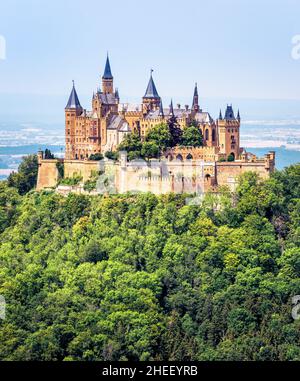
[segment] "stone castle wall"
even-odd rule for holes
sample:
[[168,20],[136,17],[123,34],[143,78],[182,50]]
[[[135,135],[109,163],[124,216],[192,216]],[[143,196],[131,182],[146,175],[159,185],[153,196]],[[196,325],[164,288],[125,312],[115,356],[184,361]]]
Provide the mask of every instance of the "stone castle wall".
[[91,176],[93,172],[96,172],[101,170],[101,164],[103,164],[103,162],[99,161],[69,160],[65,160],[64,163],[64,177],[66,178],[70,178],[75,176],[78,175],[82,176],[83,180],[83,182],[87,181]]
[[52,160],[42,160],[40,157],[39,160],[38,176],[37,183],[37,190],[41,190],[45,188],[52,188],[56,187],[58,181],[59,175],[57,167],[57,163],[60,161],[56,159]]
[[[82,183],[86,182],[94,172],[98,172],[102,173],[99,181],[103,183],[102,192],[106,192],[107,183],[109,183],[109,189],[112,193],[141,192],[151,192],[155,194],[162,194],[170,192],[181,193],[197,193],[205,192],[210,189],[214,189],[218,186],[228,186],[233,190],[236,188],[239,176],[248,171],[256,172],[263,179],[268,178],[275,166],[275,155],[272,151],[263,159],[252,161],[218,162],[207,162],[199,160],[163,160],[159,161],[155,160],[148,162],[141,160],[127,162],[126,154],[122,154],[119,162],[105,161],[64,160],[64,178],[70,178],[78,175],[82,176]],[[39,158],[39,171],[37,189],[56,187],[58,179],[57,160],[46,160]]]

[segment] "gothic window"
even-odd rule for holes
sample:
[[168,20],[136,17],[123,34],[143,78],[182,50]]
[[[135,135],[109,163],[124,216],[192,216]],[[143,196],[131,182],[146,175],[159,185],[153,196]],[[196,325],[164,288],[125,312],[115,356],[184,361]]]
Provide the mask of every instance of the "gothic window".
[[208,140],[209,140],[209,131],[207,128],[205,131],[205,139]]
[[188,160],[192,160],[193,158],[194,157],[190,154],[188,154],[186,158]]
[[215,142],[216,138],[216,133],[214,128],[212,131],[212,141]]

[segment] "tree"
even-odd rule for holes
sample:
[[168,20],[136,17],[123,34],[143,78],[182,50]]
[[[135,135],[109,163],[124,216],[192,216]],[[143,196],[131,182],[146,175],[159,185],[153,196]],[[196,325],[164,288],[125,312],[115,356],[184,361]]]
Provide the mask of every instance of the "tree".
[[14,172],[10,174],[7,180],[9,187],[15,187],[18,191],[20,195],[24,195],[36,186],[38,171],[38,160],[37,155],[29,155],[24,157],[21,163],[18,168],[18,173]]
[[176,145],[181,145],[183,132],[179,125],[175,116],[171,116],[168,122],[169,131],[171,136],[171,147],[178,146]]
[[199,147],[203,145],[203,139],[201,131],[199,128],[192,125],[191,126],[185,127],[183,131],[182,141],[182,145],[186,146]]
[[55,158],[54,154],[52,154],[50,150],[46,148],[44,154],[44,158],[47,159],[53,159]]
[[171,194],[157,196],[150,193],[94,196],[70,194],[66,197],[50,191],[34,192],[22,196],[5,181],[0,183],[0,291],[7,301],[6,319],[0,323],[0,360],[99,361],[183,360],[202,361],[300,361],[300,321],[292,318],[293,305],[292,297],[299,294],[300,284],[300,224],[299,165],[276,173],[269,179],[262,179],[254,173],[245,173],[240,177],[237,192],[225,188],[213,193],[199,205],[186,204],[187,194]]
[[105,153],[105,157],[110,160],[114,160],[114,161],[118,159],[119,155],[118,152],[108,151],[106,152]]
[[147,141],[149,142],[144,142],[142,146],[141,155],[147,159],[154,158],[158,158],[160,154],[160,150],[158,146],[155,142],[151,141]]
[[135,152],[138,157],[140,157],[141,150],[142,146],[142,143],[138,134],[134,132],[125,136],[123,140],[118,147],[118,151],[126,151],[128,155],[131,152]]
[[168,125],[164,123],[160,123],[160,124],[154,126],[150,129],[146,135],[146,139],[145,137],[146,142],[151,142],[157,145],[158,146],[160,151],[164,151],[166,148],[171,147],[172,141],[172,137],[170,133]]
[[99,161],[104,159],[102,158],[104,158],[102,153],[94,153],[96,154],[91,154],[89,158],[90,161]]

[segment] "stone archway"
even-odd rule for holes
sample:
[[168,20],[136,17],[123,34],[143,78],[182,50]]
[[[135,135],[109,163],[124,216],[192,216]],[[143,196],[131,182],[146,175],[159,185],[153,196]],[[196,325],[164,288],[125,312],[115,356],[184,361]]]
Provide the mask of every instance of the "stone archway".
[[183,158],[181,154],[179,154],[176,156],[176,160],[183,161]]

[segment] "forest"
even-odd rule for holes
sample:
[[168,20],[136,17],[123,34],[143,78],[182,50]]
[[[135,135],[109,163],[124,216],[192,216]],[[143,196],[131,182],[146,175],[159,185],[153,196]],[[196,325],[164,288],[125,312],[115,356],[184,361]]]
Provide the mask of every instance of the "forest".
[[300,163],[275,173],[267,180],[261,180],[255,173],[246,173],[240,177],[237,191],[232,193],[224,187],[218,195],[208,193],[201,205],[186,204],[187,195],[170,194],[158,196],[149,193],[93,196],[69,194],[66,198],[52,191],[37,192],[33,189],[34,177],[31,170],[15,174],[7,181],[0,182],[0,294],[6,299],[6,318],[0,320],[0,360],[74,361],[151,360],[241,361],[300,360],[300,320],[292,318],[292,297],[300,294]]

